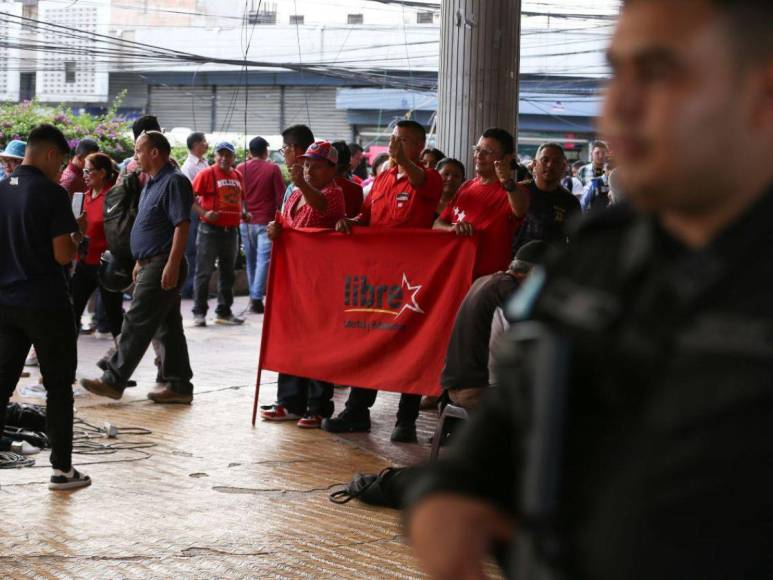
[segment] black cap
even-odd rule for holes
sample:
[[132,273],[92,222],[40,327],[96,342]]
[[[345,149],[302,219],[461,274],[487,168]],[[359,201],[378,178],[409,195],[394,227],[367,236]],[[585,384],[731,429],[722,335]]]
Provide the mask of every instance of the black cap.
[[527,243],[520,247],[515,256],[515,259],[535,265],[542,265],[546,259],[551,246],[543,241],[536,240]]

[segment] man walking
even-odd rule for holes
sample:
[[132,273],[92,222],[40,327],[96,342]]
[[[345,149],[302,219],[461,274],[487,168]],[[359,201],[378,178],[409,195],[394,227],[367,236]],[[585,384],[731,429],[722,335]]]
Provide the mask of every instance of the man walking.
[[180,311],[180,287],[185,278],[187,266],[184,257],[193,197],[190,181],[170,163],[171,146],[162,133],[155,131],[141,133],[135,144],[135,156],[137,167],[149,177],[141,195],[137,217],[131,232],[131,251],[137,262],[133,272],[135,288],[131,305],[125,316],[116,352],[107,363],[107,369],[100,379],[81,379],[82,386],[92,393],[119,400],[130,378],[155,336],[159,344],[159,384],[147,397],[157,403],[190,403],[193,398],[192,374]]
[[[90,485],[90,478],[74,469],[71,462],[73,430],[73,385],[77,363],[77,334],[65,269],[75,257],[82,235],[73,215],[67,192],[57,184],[58,173],[70,148],[63,134],[53,126],[41,125],[30,132],[22,165],[0,184],[0,242],[4,248],[0,255],[0,435],[4,427],[7,404],[21,375],[25,360],[31,345],[35,347],[47,394],[46,429],[52,448],[50,459],[53,470],[49,489],[69,489]],[[0,450],[8,451],[10,442],[0,437]]]
[[223,325],[240,325],[245,321],[233,315],[231,308],[233,304],[233,287],[235,280],[235,266],[238,250],[238,230],[243,212],[243,182],[241,174],[234,169],[235,146],[228,142],[221,142],[215,146],[215,163],[199,173],[193,183],[193,189],[198,201],[192,205],[200,220],[196,244],[196,270],[194,286],[194,325],[205,326],[208,307],[209,283],[215,268],[216,260],[218,267],[218,300],[215,323]]
[[281,206],[282,198],[285,187],[281,172],[277,165],[268,161],[268,142],[261,137],[254,137],[249,144],[249,159],[236,167],[244,181],[246,214],[245,220],[241,225],[241,234],[245,255],[250,297],[250,312],[261,314],[264,310],[264,300],[272,242],[268,239],[266,227],[274,219],[277,209]]

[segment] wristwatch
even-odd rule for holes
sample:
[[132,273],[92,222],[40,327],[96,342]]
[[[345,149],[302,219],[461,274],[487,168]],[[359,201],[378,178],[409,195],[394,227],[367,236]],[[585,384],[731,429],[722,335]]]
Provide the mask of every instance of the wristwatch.
[[503,187],[506,191],[511,192],[515,191],[517,185],[514,179],[511,178],[501,182]]

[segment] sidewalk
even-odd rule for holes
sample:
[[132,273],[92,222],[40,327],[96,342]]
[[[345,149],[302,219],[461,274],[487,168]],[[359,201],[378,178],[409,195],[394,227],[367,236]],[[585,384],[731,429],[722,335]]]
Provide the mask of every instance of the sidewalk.
[[[407,578],[421,575],[404,541],[397,511],[369,508],[355,501],[341,507],[327,500],[330,487],[348,481],[357,472],[376,472],[389,465],[412,464],[427,457],[435,417],[425,412],[419,422],[420,445],[396,445],[389,442],[398,396],[381,394],[373,412],[373,433],[342,436],[299,429],[294,424],[250,423],[262,315],[249,315],[242,327],[191,327],[190,301],[183,302],[187,338],[194,372],[195,398],[191,406],[160,406],[145,399],[156,378],[151,348],[135,375],[139,387],[127,389],[123,400],[116,402],[86,394],[76,396],[76,417],[100,427],[107,421],[120,428],[137,427],[153,431],[148,435],[119,435],[118,439],[97,439],[103,443],[148,442],[150,448],[121,450],[113,454],[74,455],[74,463],[93,478],[92,487],[72,493],[51,493],[46,486],[49,475],[47,452],[36,456],[36,467],[0,471],[0,510],[4,515],[4,532],[0,537],[0,577],[27,578],[71,577],[86,578],[225,578],[266,577]],[[84,335],[79,339],[79,376],[100,376],[94,364],[111,343]],[[261,389],[261,404],[274,402],[276,374],[265,372]],[[336,390],[336,408],[341,410],[348,390]],[[38,369],[28,368],[33,377],[20,380],[19,387],[36,382]],[[233,310],[238,313],[246,307],[246,298],[240,298]],[[16,401],[41,402],[16,396]]]

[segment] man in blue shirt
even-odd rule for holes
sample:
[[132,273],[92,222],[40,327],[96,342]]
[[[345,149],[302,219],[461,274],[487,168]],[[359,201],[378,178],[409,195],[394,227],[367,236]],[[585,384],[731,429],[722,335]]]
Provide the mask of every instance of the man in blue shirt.
[[[72,468],[73,406],[73,385],[77,363],[77,334],[65,269],[75,257],[78,243],[83,239],[73,214],[67,192],[57,184],[58,174],[69,152],[69,146],[61,131],[50,125],[41,125],[30,132],[22,164],[6,179],[0,182],[0,240],[3,250],[0,254],[0,435],[3,431],[7,404],[21,375],[26,357],[31,345],[35,347],[47,394],[47,431],[51,446],[50,460],[53,468],[49,489],[69,489],[90,485],[91,479]],[[0,436],[0,450],[8,451],[12,443]]]
[[135,145],[135,157],[138,168],[150,177],[140,197],[137,217],[131,232],[131,249],[136,262],[133,274],[135,289],[131,305],[125,317],[116,352],[106,364],[107,368],[100,379],[82,379],[81,383],[89,392],[115,399],[120,399],[129,379],[141,360],[154,337],[159,341],[161,358],[159,372],[160,382],[147,397],[157,403],[191,403],[193,396],[192,373],[180,312],[181,296],[180,291],[187,273],[187,265],[184,256],[189,229],[193,195],[190,181],[170,163],[171,146],[162,133],[155,131],[147,131],[139,136]]

